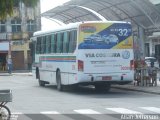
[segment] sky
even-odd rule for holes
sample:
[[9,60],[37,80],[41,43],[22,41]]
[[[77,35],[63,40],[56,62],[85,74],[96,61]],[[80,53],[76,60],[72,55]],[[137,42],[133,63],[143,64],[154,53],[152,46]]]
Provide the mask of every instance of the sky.
[[[61,5],[66,2],[71,1],[69,0],[41,0],[41,13],[45,12],[53,8]],[[42,21],[41,20],[42,24],[42,30],[52,29],[51,25],[52,26],[59,26],[59,25],[52,21],[48,19],[44,18],[41,19]]]
[[160,0],[149,0],[154,4],[156,4],[160,3]]

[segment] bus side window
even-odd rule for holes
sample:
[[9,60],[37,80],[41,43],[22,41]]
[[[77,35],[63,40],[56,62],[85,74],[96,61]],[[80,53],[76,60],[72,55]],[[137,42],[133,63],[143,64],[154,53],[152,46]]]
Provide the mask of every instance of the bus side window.
[[48,45],[49,49],[48,47],[49,53],[51,53],[51,35],[49,35],[48,37],[49,43],[48,41]]
[[70,35],[69,48],[69,53],[73,53],[76,47],[77,41],[77,34],[76,30],[72,31],[71,30]]
[[68,35],[67,40],[68,38],[67,42],[68,40],[67,49],[67,53],[69,53],[69,49],[70,39],[71,34],[70,36],[70,32],[67,32]]
[[56,43],[57,39],[56,38],[56,34],[52,34],[51,37],[51,53],[56,53]]
[[63,33],[58,33],[57,36],[57,51],[55,52],[59,53],[63,53],[62,52],[63,43],[62,45],[63,42],[63,38],[62,40],[63,36]]
[[46,53],[51,53],[51,35],[47,35],[49,36],[46,36]]
[[64,32],[63,39],[63,53],[68,53],[68,48],[69,48],[68,44],[69,46],[69,33],[68,32]]
[[74,35],[73,48],[73,53],[75,51],[77,44],[77,30],[74,30]]
[[64,33],[65,32],[61,33],[61,53],[63,53],[63,45],[64,37]]
[[42,48],[41,52],[42,54],[46,53],[46,37],[44,35],[41,40],[42,41],[41,44],[41,48]]
[[36,54],[39,54],[39,38],[37,38],[36,45]]
[[41,46],[40,54],[43,54],[43,38],[42,36],[40,42],[41,40],[40,44],[41,42],[40,46],[41,44],[40,48]]
[[39,37],[37,38],[36,49],[36,53],[39,54],[41,53],[41,37]]

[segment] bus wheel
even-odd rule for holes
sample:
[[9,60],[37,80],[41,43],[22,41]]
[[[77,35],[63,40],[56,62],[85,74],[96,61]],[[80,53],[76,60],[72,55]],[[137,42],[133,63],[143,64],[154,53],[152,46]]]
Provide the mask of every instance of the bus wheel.
[[39,86],[43,86],[44,87],[45,86],[45,82],[41,80],[40,79],[40,75],[38,71],[38,78]]
[[63,91],[63,87],[61,83],[61,74],[59,69],[56,74],[56,78],[57,86],[57,90],[62,91]]

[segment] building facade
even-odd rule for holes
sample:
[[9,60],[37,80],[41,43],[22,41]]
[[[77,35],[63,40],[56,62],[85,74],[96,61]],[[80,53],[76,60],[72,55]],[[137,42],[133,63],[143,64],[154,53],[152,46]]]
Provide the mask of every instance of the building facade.
[[[11,17],[8,16],[5,20],[0,20],[0,70],[6,70],[7,66],[6,65],[7,58],[11,57],[13,62],[13,70],[17,70],[28,69],[30,66],[31,61],[29,45],[29,40],[35,31],[41,30],[41,26],[40,7],[40,2],[38,2],[38,3],[34,8],[28,5],[28,6],[21,2],[17,3],[14,3],[14,7],[13,16]],[[4,67],[5,65],[5,69]]]

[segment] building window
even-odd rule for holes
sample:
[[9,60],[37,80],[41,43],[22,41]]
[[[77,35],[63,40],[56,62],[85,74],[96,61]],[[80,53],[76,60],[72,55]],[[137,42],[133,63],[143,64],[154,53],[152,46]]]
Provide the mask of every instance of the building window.
[[6,32],[6,26],[5,21],[0,21],[0,33],[2,33]]
[[32,32],[35,31],[35,24],[34,20],[28,20],[27,23],[27,30]]
[[21,20],[13,20],[11,21],[12,27],[12,31],[13,33],[17,32],[21,32]]
[[15,40],[17,41],[12,41],[12,45],[16,45],[14,46],[20,45],[24,45],[24,41],[22,40]]

